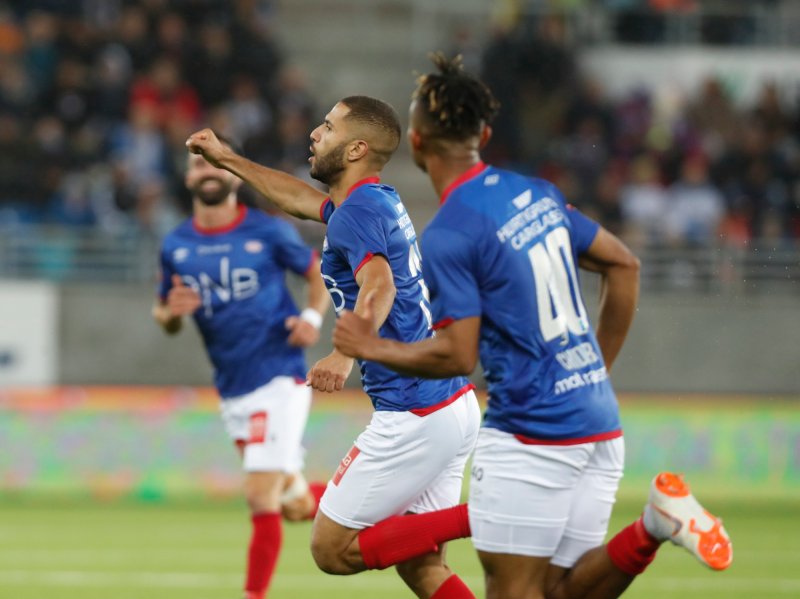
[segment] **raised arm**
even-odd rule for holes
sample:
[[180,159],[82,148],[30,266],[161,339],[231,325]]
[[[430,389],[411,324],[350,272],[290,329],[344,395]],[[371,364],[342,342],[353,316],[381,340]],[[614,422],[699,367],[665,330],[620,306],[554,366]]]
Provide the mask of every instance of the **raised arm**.
[[596,329],[596,336],[605,361],[606,368],[610,370],[623,344],[634,317],[638,301],[640,261],[625,245],[622,241],[605,229],[600,228],[594,240],[586,252],[579,257],[579,265],[583,268],[601,275],[601,292],[599,314]]
[[190,152],[201,155],[214,166],[228,170],[246,182],[285,212],[300,218],[321,221],[320,208],[327,196],[322,192],[311,185],[289,174],[257,164],[239,155],[228,146],[220,141],[211,129],[204,129],[193,134],[186,140],[186,146]]

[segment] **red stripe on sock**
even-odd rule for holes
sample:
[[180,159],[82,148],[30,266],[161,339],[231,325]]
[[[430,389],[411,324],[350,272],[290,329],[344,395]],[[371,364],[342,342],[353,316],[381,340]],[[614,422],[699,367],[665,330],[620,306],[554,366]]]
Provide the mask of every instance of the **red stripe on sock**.
[[473,599],[476,597],[467,586],[458,576],[454,574],[444,581],[431,597],[431,599]]
[[621,531],[610,540],[606,546],[607,553],[614,564],[622,571],[630,575],[635,576],[643,572],[653,560],[661,543],[646,532],[641,517]]
[[248,553],[247,576],[245,589],[249,597],[257,598],[264,597],[276,566],[282,542],[282,525],[280,513],[260,513],[252,516],[252,535]]
[[451,508],[427,513],[396,516],[389,518],[361,531],[358,536],[362,558],[368,569],[384,569],[415,557],[438,550],[440,544],[454,539],[467,537],[471,535],[466,503]]

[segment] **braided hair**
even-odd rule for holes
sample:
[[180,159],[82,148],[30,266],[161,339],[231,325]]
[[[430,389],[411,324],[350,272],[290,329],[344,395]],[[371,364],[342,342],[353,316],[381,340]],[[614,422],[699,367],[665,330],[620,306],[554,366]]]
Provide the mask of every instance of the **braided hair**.
[[483,125],[491,123],[499,108],[499,103],[485,84],[478,79],[464,71],[461,55],[448,59],[441,51],[429,55],[439,72],[420,76],[417,80],[417,87],[411,99],[422,105],[428,127],[432,135],[448,140],[461,141],[479,135]]

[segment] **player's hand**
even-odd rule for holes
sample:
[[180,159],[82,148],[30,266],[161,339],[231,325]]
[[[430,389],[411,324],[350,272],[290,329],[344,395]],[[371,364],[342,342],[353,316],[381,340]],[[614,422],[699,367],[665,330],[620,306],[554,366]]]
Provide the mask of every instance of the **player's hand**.
[[290,331],[287,341],[290,345],[296,347],[309,347],[318,342],[320,335],[319,330],[312,324],[296,315],[288,317],[285,321],[285,328]]
[[330,392],[342,390],[345,382],[351,371],[353,366],[353,359],[345,356],[335,351],[334,351],[326,357],[318,361],[307,374],[306,384],[316,390]]
[[218,168],[222,168],[221,160],[234,152],[228,146],[220,142],[215,133],[210,129],[206,128],[191,134],[185,143],[188,150],[193,153],[202,155],[209,163]]
[[186,286],[181,278],[179,274],[172,274],[172,286],[167,296],[166,305],[173,317],[183,316],[192,314],[201,306],[202,302],[200,295],[195,290],[190,287]]
[[367,359],[365,353],[372,344],[376,336],[374,329],[372,305],[374,294],[370,293],[365,299],[361,316],[349,310],[343,310],[336,322],[333,332],[332,340],[335,348],[343,354],[352,358]]

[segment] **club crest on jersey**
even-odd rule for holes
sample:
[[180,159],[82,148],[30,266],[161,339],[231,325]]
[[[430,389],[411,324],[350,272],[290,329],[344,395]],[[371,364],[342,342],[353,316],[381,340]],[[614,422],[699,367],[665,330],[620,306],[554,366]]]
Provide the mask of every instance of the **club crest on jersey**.
[[484,180],[484,186],[492,186],[496,185],[499,181],[500,178],[498,174],[491,174],[487,176],[486,176]]
[[190,249],[182,247],[174,250],[173,253],[173,259],[176,263],[185,261],[190,255]]
[[244,244],[244,248],[247,252],[252,254],[256,254],[262,251],[264,246],[262,242],[258,240],[249,240]]

